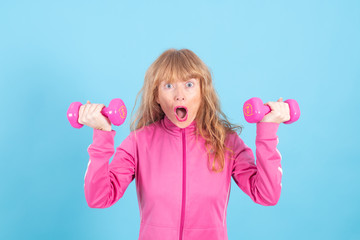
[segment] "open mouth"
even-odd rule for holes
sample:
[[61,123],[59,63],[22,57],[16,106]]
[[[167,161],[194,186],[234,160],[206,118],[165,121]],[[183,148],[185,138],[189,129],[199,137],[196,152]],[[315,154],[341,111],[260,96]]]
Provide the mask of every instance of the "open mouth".
[[176,116],[178,121],[182,122],[187,120],[188,114],[187,115],[188,111],[187,108],[184,106],[177,106],[174,108],[175,114]]

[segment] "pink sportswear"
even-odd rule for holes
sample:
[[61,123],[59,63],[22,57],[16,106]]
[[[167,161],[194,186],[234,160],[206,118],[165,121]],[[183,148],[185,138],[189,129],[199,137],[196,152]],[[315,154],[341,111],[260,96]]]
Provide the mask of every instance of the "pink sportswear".
[[235,160],[230,162],[228,153],[226,156],[224,170],[220,173],[212,172],[207,162],[207,155],[204,141],[200,136],[198,143],[195,136],[196,122],[194,121],[186,128],[178,128],[166,115],[163,119],[136,131],[131,132],[117,148],[114,157],[109,165],[109,159],[114,155],[114,143],[115,131],[105,131],[94,129],[93,136],[93,142],[88,148],[90,159],[85,175],[85,197],[89,207],[94,208],[107,208],[116,203],[123,195],[129,184],[135,179],[140,216],[140,223],[139,240],[228,240],[226,216],[232,176],[238,187],[242,190],[256,203],[266,206],[276,205],[280,197],[282,172],[280,152],[277,150],[278,138],[276,134],[279,123],[257,122],[256,149],[256,166],[254,155],[252,151],[235,132],[227,135],[226,146],[233,148]]

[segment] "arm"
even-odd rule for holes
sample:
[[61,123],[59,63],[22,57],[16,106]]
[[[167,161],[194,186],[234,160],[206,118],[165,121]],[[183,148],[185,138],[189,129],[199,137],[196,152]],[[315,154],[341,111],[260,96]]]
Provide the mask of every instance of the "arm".
[[117,202],[123,195],[129,184],[135,177],[135,164],[132,152],[133,148],[132,137],[132,133],[123,141],[117,149],[112,161],[109,165],[109,160],[114,152],[114,138],[116,133],[114,130],[110,131],[105,131],[94,129],[93,136],[93,143],[88,148],[88,152],[90,157],[84,180],[85,182],[84,187],[85,197],[89,207],[94,208],[106,208],[111,206]]
[[232,172],[232,176],[237,185],[256,203],[266,206],[271,206],[276,205],[280,197],[282,172],[281,165],[281,156],[276,147],[278,143],[278,138],[276,134],[279,125],[278,123],[260,122],[257,125],[256,148],[256,166],[252,150],[243,142],[239,136],[236,136],[234,144],[234,158],[235,156]]

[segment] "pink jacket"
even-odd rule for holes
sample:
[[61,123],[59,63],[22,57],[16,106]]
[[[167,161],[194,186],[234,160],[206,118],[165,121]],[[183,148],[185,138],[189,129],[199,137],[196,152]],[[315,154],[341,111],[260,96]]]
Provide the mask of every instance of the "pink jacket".
[[88,148],[90,159],[85,175],[85,183],[84,187],[86,200],[90,208],[107,208],[116,203],[123,195],[129,184],[135,178],[140,217],[140,225],[139,240],[228,240],[226,216],[232,177],[238,186],[256,203],[266,206],[276,205],[280,197],[282,172],[281,165],[281,156],[276,147],[278,143],[278,138],[276,134],[279,124],[275,123],[257,123],[256,150],[257,165],[252,151],[236,133],[229,134],[225,144],[233,148],[235,160],[230,162],[227,154],[223,172],[217,173],[211,171],[207,164],[206,149],[202,137],[197,144],[195,134],[196,124],[195,120],[186,128],[181,129],[174,124],[166,117],[144,128],[130,133],[128,137],[117,147],[115,154],[109,165],[109,159],[114,155],[114,143],[115,131],[108,132],[94,129],[93,136],[93,142]]

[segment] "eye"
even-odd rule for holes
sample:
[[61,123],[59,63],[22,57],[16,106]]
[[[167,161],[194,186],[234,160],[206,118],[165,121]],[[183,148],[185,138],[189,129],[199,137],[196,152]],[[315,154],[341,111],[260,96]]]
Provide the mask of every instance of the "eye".
[[[191,87],[194,85],[193,82],[189,82],[188,81],[187,86]],[[189,86],[189,85],[190,85],[191,86]]]
[[166,86],[173,86],[169,83],[167,83],[166,85],[165,83],[165,88],[169,88]]

